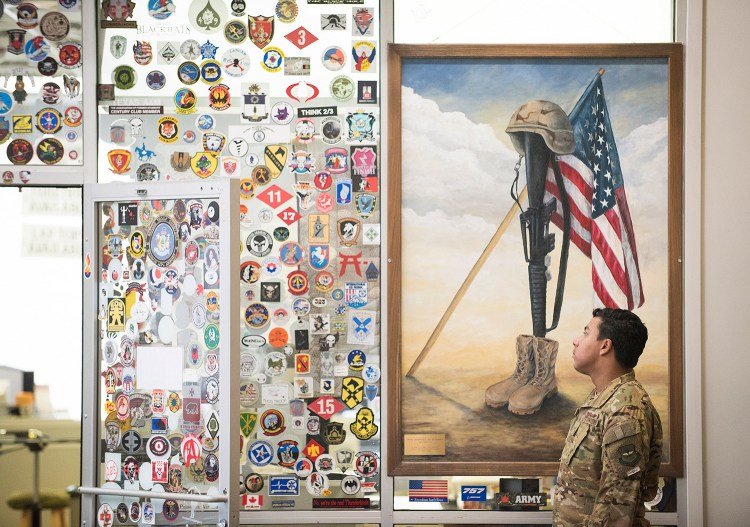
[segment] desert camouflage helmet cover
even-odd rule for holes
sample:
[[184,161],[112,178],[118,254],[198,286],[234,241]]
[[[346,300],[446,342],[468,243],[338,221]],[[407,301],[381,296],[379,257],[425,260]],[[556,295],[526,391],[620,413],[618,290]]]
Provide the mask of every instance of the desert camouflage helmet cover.
[[559,105],[549,101],[541,100],[532,100],[523,104],[512,116],[506,129],[517,152],[521,155],[525,155],[523,140],[517,132],[531,132],[541,135],[549,149],[558,154],[570,154],[576,149],[572,127],[568,117]]

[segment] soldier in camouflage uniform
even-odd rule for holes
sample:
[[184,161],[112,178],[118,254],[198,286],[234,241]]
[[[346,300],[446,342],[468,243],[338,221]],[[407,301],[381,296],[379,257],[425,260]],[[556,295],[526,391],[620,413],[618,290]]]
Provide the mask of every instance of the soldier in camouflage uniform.
[[658,475],[662,451],[662,431],[660,419],[647,393],[636,379],[633,371],[648,339],[647,329],[636,315],[629,311],[605,308],[594,310],[592,319],[586,327],[583,334],[574,341],[573,362],[576,370],[589,376],[596,387],[576,413],[570,428],[562,455],[554,498],[553,525],[559,527],[648,526],[643,502],[653,500],[658,488]]

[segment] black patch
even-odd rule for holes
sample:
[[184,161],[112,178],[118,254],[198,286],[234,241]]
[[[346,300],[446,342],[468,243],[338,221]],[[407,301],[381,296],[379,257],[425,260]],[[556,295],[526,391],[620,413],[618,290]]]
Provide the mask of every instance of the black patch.
[[618,450],[618,459],[619,463],[625,466],[632,467],[636,465],[641,459],[641,455],[636,448],[634,444],[628,444],[621,446]]

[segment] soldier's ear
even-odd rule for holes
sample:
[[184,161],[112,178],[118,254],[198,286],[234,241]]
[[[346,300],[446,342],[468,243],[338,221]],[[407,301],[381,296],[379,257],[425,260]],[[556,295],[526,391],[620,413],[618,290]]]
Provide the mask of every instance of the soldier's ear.
[[614,348],[611,339],[606,338],[601,341],[600,354],[602,356],[608,354],[606,353],[614,352]]

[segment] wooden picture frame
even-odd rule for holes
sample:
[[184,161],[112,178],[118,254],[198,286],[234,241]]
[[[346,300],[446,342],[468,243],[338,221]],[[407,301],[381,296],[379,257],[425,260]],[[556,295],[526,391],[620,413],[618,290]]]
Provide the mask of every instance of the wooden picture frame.
[[[571,343],[591,317],[592,274],[586,271],[586,256],[571,243],[558,327],[550,335],[559,342],[557,369],[559,393],[546,399],[539,410],[527,416],[483,405],[485,388],[513,373],[515,336],[531,332],[529,288],[516,203],[525,206],[514,162],[518,157],[505,130],[515,110],[529,100],[549,100],[568,113],[600,75],[606,94],[606,108],[619,154],[640,260],[644,304],[634,309],[649,327],[650,339],[635,372],[653,398],[664,425],[665,455],[661,475],[683,475],[683,311],[682,272],[683,194],[683,60],[681,44],[621,45],[390,45],[388,49],[388,381],[388,469],[390,475],[477,475],[540,476],[556,474],[569,421],[593,386],[588,378],[572,370]],[[557,238],[549,268],[557,276],[562,229],[548,225]],[[551,311],[555,290],[550,284],[545,309]],[[520,181],[524,181],[524,167],[520,159]]]

